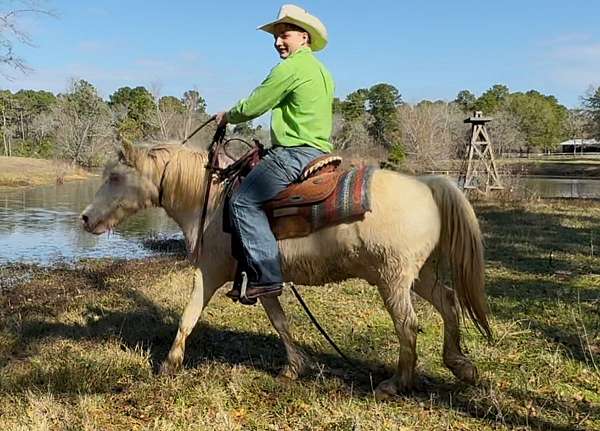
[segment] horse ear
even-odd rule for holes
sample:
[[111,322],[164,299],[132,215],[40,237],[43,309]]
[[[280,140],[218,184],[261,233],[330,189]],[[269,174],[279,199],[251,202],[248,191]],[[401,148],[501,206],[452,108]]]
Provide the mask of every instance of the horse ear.
[[127,165],[134,166],[135,164],[135,157],[136,151],[131,141],[119,134],[118,138],[121,142],[122,148],[119,152],[119,160]]

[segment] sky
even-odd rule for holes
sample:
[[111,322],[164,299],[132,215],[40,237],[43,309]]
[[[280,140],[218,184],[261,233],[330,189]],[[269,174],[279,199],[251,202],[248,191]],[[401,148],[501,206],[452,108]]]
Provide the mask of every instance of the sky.
[[[321,19],[329,31],[329,45],[318,56],[334,75],[337,96],[343,99],[349,92],[383,82],[396,86],[405,102],[413,103],[423,100],[453,100],[460,90],[467,89],[478,95],[495,84],[506,84],[511,91],[535,90],[556,96],[559,102],[570,108],[579,106],[585,91],[600,84],[600,0],[523,0],[483,1],[467,0],[323,1],[311,0],[297,3]],[[282,2],[269,0],[237,1],[174,0],[170,1],[138,0],[42,0],[42,4],[56,13],[56,17],[30,16],[21,21],[22,28],[30,34],[35,46],[18,46],[18,52],[34,70],[25,76],[13,73],[15,79],[9,82],[0,76],[0,87],[15,90],[26,88],[64,92],[71,79],[85,79],[95,85],[105,99],[120,87],[142,85],[163,95],[181,96],[185,90],[196,88],[205,99],[209,113],[227,109],[257,86],[279,60],[274,48],[272,36],[256,30],[257,26],[275,19]]]

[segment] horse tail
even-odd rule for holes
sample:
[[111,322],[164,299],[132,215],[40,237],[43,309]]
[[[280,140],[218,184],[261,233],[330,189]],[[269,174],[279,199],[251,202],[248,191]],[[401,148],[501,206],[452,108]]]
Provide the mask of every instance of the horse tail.
[[438,248],[442,255],[446,256],[450,265],[454,287],[461,309],[465,311],[480,332],[489,339],[493,338],[492,333],[487,317],[489,311],[485,294],[484,269],[484,257],[481,231],[474,210],[464,195],[448,178],[437,176],[429,176],[420,178],[430,189],[441,216],[441,230]]

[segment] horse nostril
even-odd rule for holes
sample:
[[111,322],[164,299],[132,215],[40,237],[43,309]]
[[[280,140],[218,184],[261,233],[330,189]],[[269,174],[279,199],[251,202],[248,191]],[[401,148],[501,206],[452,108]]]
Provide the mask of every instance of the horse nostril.
[[81,218],[83,222],[83,223],[87,224],[89,220],[87,215],[83,214],[82,216],[81,214]]

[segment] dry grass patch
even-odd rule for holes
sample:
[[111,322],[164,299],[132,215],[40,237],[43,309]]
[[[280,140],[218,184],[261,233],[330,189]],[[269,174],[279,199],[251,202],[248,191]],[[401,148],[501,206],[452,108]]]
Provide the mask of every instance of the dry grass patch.
[[40,159],[17,157],[10,157],[0,156],[0,165],[1,169],[0,178],[0,187],[23,187],[36,186],[60,183],[67,181],[80,180],[88,178],[90,173],[76,166],[72,166],[67,163],[59,161]]

